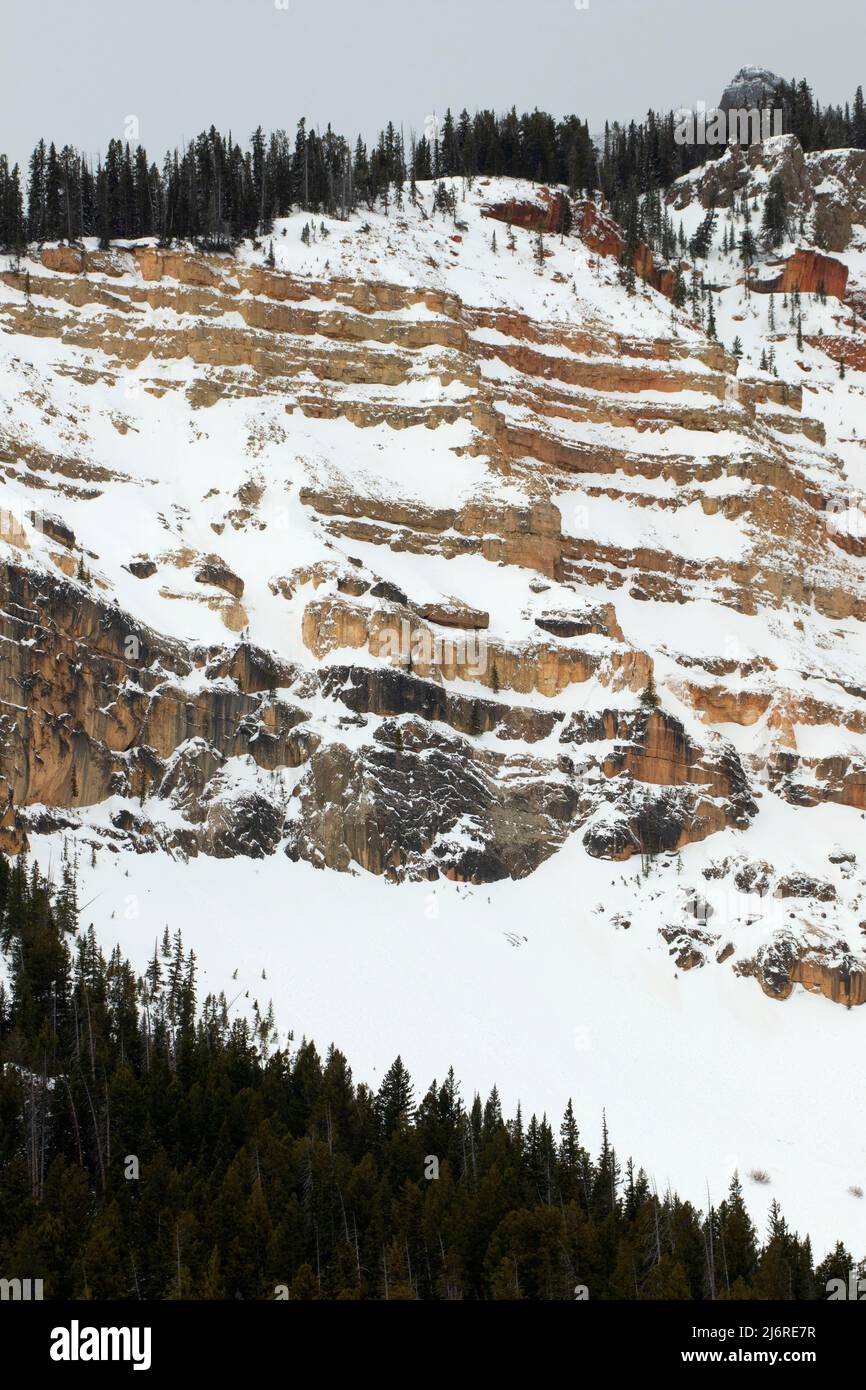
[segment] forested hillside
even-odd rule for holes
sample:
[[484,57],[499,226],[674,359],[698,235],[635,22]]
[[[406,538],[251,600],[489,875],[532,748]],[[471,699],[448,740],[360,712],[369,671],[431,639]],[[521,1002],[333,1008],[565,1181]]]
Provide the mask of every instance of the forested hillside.
[[274,1022],[270,1011],[252,1005],[250,1025],[224,996],[196,1001],[196,958],[185,951],[180,931],[164,941],[141,980],[117,950],[106,960],[90,931],[79,928],[74,871],[66,864],[57,889],[24,861],[0,860],[3,961],[8,984],[0,998],[0,1268],[44,1280],[46,1298],[257,1299],[288,1295],[296,1299],[571,1299],[580,1285],[592,1299],[823,1299],[828,1278],[847,1276],[855,1261],[841,1244],[815,1269],[810,1243],[791,1232],[776,1205],[763,1238],[753,1229],[736,1175],[725,1200],[705,1214],[671,1193],[657,1193],[633,1161],[621,1163],[605,1127],[601,1151],[594,1159],[583,1147],[571,1102],[557,1130],[545,1117],[503,1117],[497,1093],[464,1101],[453,1072],[418,1096],[399,1057],[376,1092],[354,1083],[347,1059],[332,1046],[323,1059],[308,1040],[288,1051],[270,1051]]
[[[514,106],[505,114],[464,109],[456,119],[450,110],[427,134],[406,136],[399,122],[389,122],[370,148],[360,136],[354,141],[328,127],[322,132],[300,119],[293,139],[284,129],[267,135],[259,125],[245,150],[232,135],[209,128],[182,148],[167,152],[159,165],[134,138],[109,140],[104,156],[94,162],[66,142],[39,140],[24,171],[0,154],[0,248],[16,250],[31,242],[99,237],[104,247],[115,238],[195,239],[205,249],[227,248],[243,237],[268,234],[272,220],[296,209],[344,217],[359,209],[380,209],[414,196],[415,184],[432,178],[506,176],[567,185],[573,195],[600,189],[621,213],[628,200],[665,188],[687,171],[724,153],[725,145],[680,144],[676,138],[677,112],[649,112],[643,122],[606,122],[602,149],[596,149],[586,121],[573,114],[559,120],[538,109],[519,116]],[[866,120],[862,87],[849,104],[820,106],[805,80],[781,81],[772,104],[784,112],[783,130],[797,136],[805,150],[866,146]]]

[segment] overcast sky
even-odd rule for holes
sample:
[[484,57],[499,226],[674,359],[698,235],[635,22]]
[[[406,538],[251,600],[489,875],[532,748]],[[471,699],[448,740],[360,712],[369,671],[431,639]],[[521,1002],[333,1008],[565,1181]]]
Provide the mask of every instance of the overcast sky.
[[23,163],[39,136],[95,153],[113,136],[124,138],[126,117],[138,117],[141,142],[153,158],[212,123],[245,143],[256,124],[293,130],[300,115],[349,135],[372,136],[389,118],[419,132],[433,110],[540,106],[559,116],[572,111],[589,119],[593,133],[608,119],[628,118],[699,101],[714,104],[733,73],[744,64],[762,64],[785,76],[807,77],[821,102],[847,100],[866,75],[866,5],[863,0],[724,0],[714,5],[688,0],[587,0],[512,0],[141,0],[135,4],[104,0],[2,0],[3,69],[0,90],[0,149]]

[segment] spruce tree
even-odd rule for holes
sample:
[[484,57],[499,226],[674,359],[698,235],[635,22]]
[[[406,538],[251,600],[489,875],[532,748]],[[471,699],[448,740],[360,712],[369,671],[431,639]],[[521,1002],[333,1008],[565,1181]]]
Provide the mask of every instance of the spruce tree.
[[661,703],[657,690],[654,678],[654,674],[650,672],[647,683],[640,697],[641,703],[646,707],[652,709],[658,708]]

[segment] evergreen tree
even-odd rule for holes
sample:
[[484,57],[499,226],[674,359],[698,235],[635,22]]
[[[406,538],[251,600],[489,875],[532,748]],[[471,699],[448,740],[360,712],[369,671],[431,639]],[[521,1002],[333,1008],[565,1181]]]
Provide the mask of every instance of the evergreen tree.
[[399,1056],[387,1072],[378,1093],[377,1102],[382,1133],[386,1137],[390,1136],[394,1130],[407,1124],[411,1118],[412,1106],[412,1086],[410,1077]]
[[658,708],[661,703],[656,686],[653,673],[651,671],[646,685],[640,696],[641,702],[645,707],[652,709]]
[[761,227],[762,238],[768,248],[774,248],[781,244],[787,234],[786,200],[780,174],[777,172],[771,177],[765,201]]

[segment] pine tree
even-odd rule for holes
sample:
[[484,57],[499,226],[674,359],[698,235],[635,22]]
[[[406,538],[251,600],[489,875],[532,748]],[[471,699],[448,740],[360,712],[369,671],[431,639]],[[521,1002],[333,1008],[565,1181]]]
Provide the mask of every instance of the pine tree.
[[470,732],[473,737],[480,737],[485,731],[485,713],[483,705],[481,701],[476,699],[472,703],[470,719]]
[[754,1276],[758,1257],[756,1232],[746,1209],[739,1177],[736,1172],[731,1182],[727,1198],[721,1204],[718,1211],[720,1280],[729,1294],[738,1280],[747,1288]]
[[716,211],[711,207],[707,212],[698,227],[689,244],[690,253],[693,258],[706,259],[711,251],[716,221]]
[[305,1263],[299,1268],[292,1281],[290,1289],[290,1299],[294,1301],[317,1301],[320,1297],[319,1285],[310,1263]]
[[412,1114],[413,1089],[411,1079],[399,1055],[385,1075],[377,1097],[377,1106],[381,1131],[384,1137],[389,1137],[395,1130],[409,1124]]
[[42,242],[46,236],[46,152],[44,140],[40,140],[32,153],[29,168],[29,184],[27,218],[27,236],[30,241]]
[[747,225],[742,234],[740,242],[740,256],[747,273],[747,284],[748,282],[748,272],[756,258],[757,248],[753,233]]
[[640,697],[641,703],[646,707],[652,709],[658,708],[661,703],[657,690],[654,678],[654,674],[650,672],[647,683]]
[[699,323],[702,318],[702,306],[701,283],[696,266],[693,265],[690,280],[690,296],[692,317]]
[[761,231],[764,242],[770,249],[779,246],[787,234],[786,203],[784,189],[779,173],[775,173],[770,180],[763,213]]

